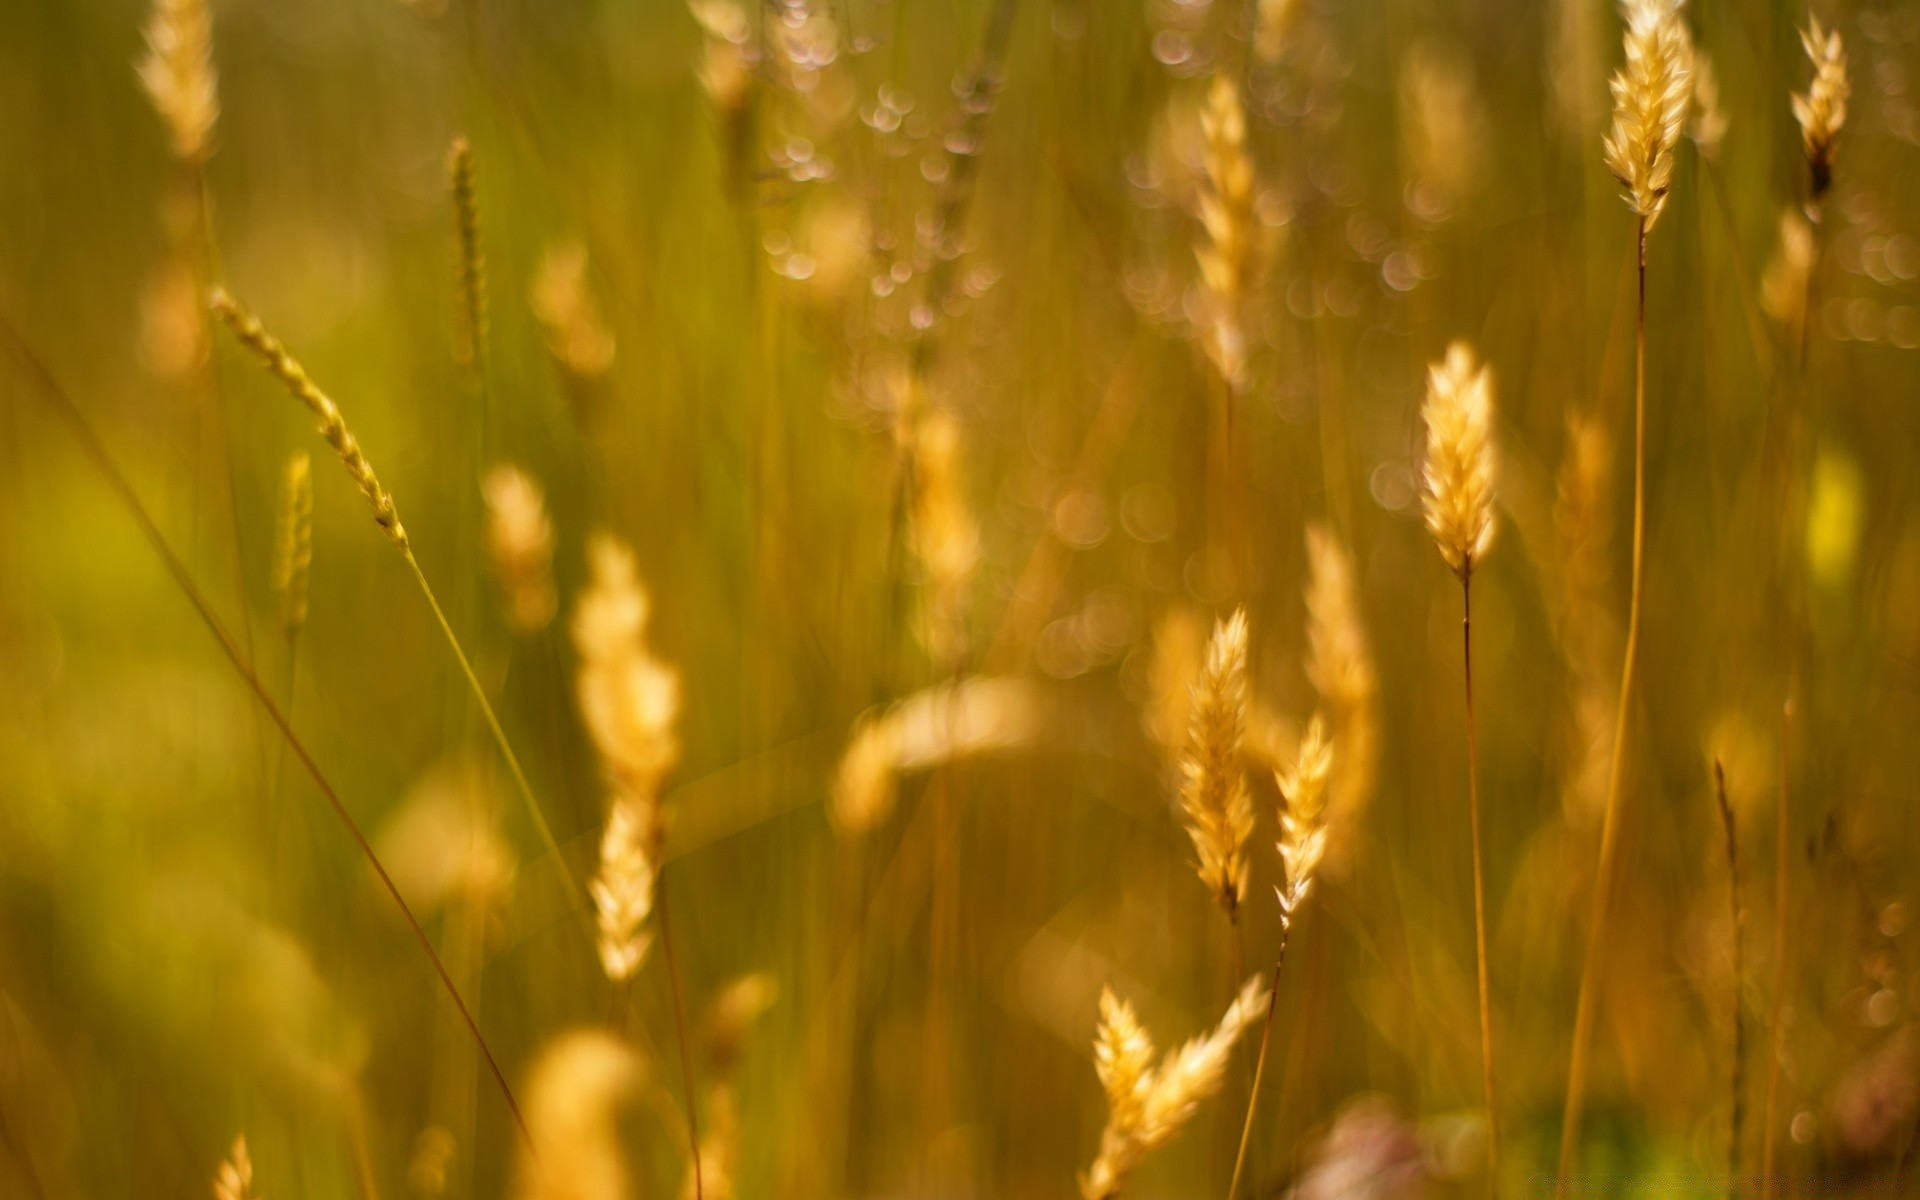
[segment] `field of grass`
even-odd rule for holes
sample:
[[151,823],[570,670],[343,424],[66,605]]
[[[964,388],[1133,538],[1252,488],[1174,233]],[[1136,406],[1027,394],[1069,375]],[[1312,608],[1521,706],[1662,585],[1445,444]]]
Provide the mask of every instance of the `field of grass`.
[[0,1197],[441,1198],[1291,1197],[1920,1196],[1920,4],[1894,0],[1222,0],[10,0],[0,7]]

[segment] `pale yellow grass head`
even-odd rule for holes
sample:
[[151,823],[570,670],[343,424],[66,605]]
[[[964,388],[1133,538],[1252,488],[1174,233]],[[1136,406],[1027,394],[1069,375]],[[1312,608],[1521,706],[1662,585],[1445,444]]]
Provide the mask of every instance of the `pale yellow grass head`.
[[1794,115],[1802,130],[1804,151],[1809,164],[1812,196],[1817,200],[1830,186],[1836,141],[1846,119],[1850,88],[1847,72],[1847,56],[1838,30],[1824,30],[1818,19],[1810,16],[1808,26],[1801,34],[1802,44],[1814,68],[1814,76],[1806,93],[1795,93],[1791,99]]
[[1448,565],[1465,581],[1490,548],[1496,529],[1494,506],[1496,468],[1492,432],[1493,397],[1490,369],[1479,361],[1466,342],[1454,342],[1443,359],[1430,368],[1424,416],[1428,431],[1424,495],[1426,523]]
[[219,115],[218,82],[212,55],[212,18],[207,0],[155,0],[144,31],[148,50],[136,69],[142,86],[166,128],[171,152],[179,161],[198,166],[212,152],[212,135]]
[[1180,797],[1188,831],[1197,852],[1199,878],[1231,917],[1247,891],[1249,871],[1247,845],[1254,823],[1251,798],[1243,770],[1242,754],[1249,703],[1247,678],[1248,626],[1244,611],[1236,610],[1230,618],[1215,625],[1200,678],[1193,686],[1192,721],[1182,775]]
[[553,619],[558,605],[552,574],[552,530],[540,485],[524,471],[512,465],[499,465],[486,474],[482,487],[487,517],[486,540],[491,568],[503,592],[508,621],[518,633],[529,635],[544,629]]
[[642,798],[651,797],[680,754],[676,726],[680,705],[679,675],[653,655],[645,640],[651,608],[632,550],[610,535],[600,534],[589,545],[590,582],[575,609],[572,630],[579,661],[576,691],[590,738],[618,788]]
[[637,1091],[643,1075],[638,1055],[624,1042],[599,1030],[580,1030],[560,1035],[541,1051],[522,1093],[532,1153],[521,1150],[514,1189],[515,1200],[627,1200],[632,1194],[618,1123],[620,1105]]
[[252,1187],[253,1170],[245,1135],[236,1137],[226,1160],[221,1163],[213,1179],[212,1192],[215,1200],[259,1200]]
[[1672,180],[1675,149],[1685,127],[1693,89],[1694,51],[1675,0],[1628,0],[1625,9],[1625,62],[1610,81],[1615,106],[1612,127],[1602,140],[1606,165],[1627,190],[1627,201],[1650,230],[1662,212]]

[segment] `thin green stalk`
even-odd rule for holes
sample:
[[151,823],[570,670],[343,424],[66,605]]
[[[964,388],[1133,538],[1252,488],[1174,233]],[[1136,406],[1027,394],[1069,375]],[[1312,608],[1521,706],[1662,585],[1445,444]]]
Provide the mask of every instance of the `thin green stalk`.
[[354,818],[216,613],[209,600],[169,543],[86,417],[7,319],[0,318],[0,341],[7,345],[39,394],[67,428],[70,435],[132,517],[140,531],[230,663],[321,792],[400,913],[466,1025],[497,1084],[519,1130],[537,1161],[538,1153],[509,1085],[475,1020],[434,947]]
[[1564,1197],[1571,1180],[1584,1096],[1600,954],[1605,938],[1618,843],[1618,809],[1641,614],[1645,514],[1646,266],[1647,220],[1642,216],[1637,224],[1638,294],[1636,333],[1634,505],[1629,619],[1602,827],[1594,898],[1578,996],[1557,1171],[1557,1190]]

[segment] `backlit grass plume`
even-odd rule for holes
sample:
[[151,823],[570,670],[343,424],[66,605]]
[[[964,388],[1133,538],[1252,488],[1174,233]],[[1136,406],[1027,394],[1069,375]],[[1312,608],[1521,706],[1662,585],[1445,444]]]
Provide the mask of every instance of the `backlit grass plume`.
[[1603,139],[1604,160],[1628,192],[1627,201],[1650,230],[1663,209],[1672,178],[1675,148],[1685,128],[1693,89],[1693,49],[1674,0],[1630,0],[1626,7],[1625,62],[1609,81],[1615,105],[1611,131]]
[[552,530],[541,488],[527,473],[515,466],[501,464],[489,472],[482,485],[487,517],[486,540],[491,568],[503,594],[508,622],[518,632],[526,636],[541,631],[551,622],[558,603],[552,576]]
[[1448,565],[1464,580],[1491,545],[1495,531],[1494,501],[1496,468],[1492,440],[1492,391],[1490,371],[1463,341],[1450,345],[1444,359],[1431,367],[1423,415],[1428,431],[1424,497],[1426,524]]
[[1241,757],[1248,706],[1246,671],[1248,628],[1245,612],[1237,609],[1227,621],[1217,623],[1209,643],[1203,673],[1193,688],[1193,713],[1186,755],[1182,764],[1181,802],[1189,834],[1197,851],[1199,876],[1231,919],[1248,888],[1249,865],[1247,846],[1254,824],[1251,798],[1244,774]]
[[312,513],[313,501],[309,455],[302,450],[290,456],[285,472],[275,537],[272,582],[282,633],[290,641],[296,638],[307,617],[309,580],[312,558]]
[[385,490],[333,400],[315,384],[304,369],[254,315],[223,289],[214,289],[209,304],[236,338],[259,357],[268,371],[319,419],[319,432],[335,452],[372,507],[376,523],[403,552],[410,554],[410,543],[391,494]]
[[913,694],[886,709],[864,716],[856,723],[838,767],[828,805],[828,815],[836,831],[843,837],[859,836],[877,827],[893,813],[901,775],[926,770],[956,759],[1017,749],[1032,744],[1044,729],[1046,707],[1041,692],[1029,682],[1012,678],[972,677],[944,684]]
[[1804,151],[1810,168],[1812,198],[1818,200],[1830,186],[1836,141],[1845,121],[1850,93],[1845,50],[1838,31],[1823,29],[1817,17],[1810,17],[1808,26],[1801,34],[1802,44],[1814,68],[1814,76],[1807,91],[1791,96],[1793,113],[1802,131]]
[[550,355],[571,384],[590,384],[604,377],[615,361],[617,342],[602,318],[599,305],[588,283],[588,255],[584,243],[569,238],[552,244],[543,252],[529,286],[529,306],[540,325]]
[[211,154],[213,131],[219,114],[218,81],[212,55],[212,23],[208,0],[155,0],[145,28],[147,51],[137,68],[138,78],[166,128],[171,152],[181,162],[196,166]]
[[235,1139],[227,1159],[221,1163],[215,1174],[212,1184],[212,1194],[216,1200],[258,1200],[252,1186],[253,1170],[245,1137],[243,1133]]
[[599,918],[601,961],[609,979],[619,982],[631,978],[647,951],[646,925],[665,832],[659,793],[661,780],[678,758],[679,679],[675,672],[654,657],[644,641],[651,605],[630,550],[612,537],[600,534],[589,546],[591,580],[574,613],[573,634],[579,661],[576,689],[582,715],[612,790],[598,873],[590,887]]
[[1279,816],[1281,835],[1277,845],[1283,866],[1283,883],[1275,888],[1281,916],[1280,940],[1268,992],[1266,1014],[1228,1196],[1229,1200],[1237,1195],[1244,1168],[1270,1044],[1279,987],[1295,916],[1310,890],[1327,845],[1326,805],[1333,753],[1322,718],[1316,712],[1302,737],[1291,765],[1274,773],[1282,801]]
[[1241,314],[1251,264],[1254,233],[1253,206],[1254,169],[1245,147],[1246,119],[1237,87],[1227,74],[1215,75],[1200,115],[1204,144],[1205,181],[1198,199],[1203,236],[1195,250],[1207,296],[1205,347],[1209,358],[1229,385],[1239,384],[1246,349]]
[[1109,1113],[1097,1158],[1079,1180],[1084,1200],[1111,1200],[1122,1192],[1127,1177],[1148,1152],[1170,1140],[1192,1118],[1200,1102],[1219,1091],[1231,1049],[1269,1000],[1256,976],[1247,981],[1215,1030],[1168,1053],[1156,1068],[1152,1040],[1127,1003],[1103,989],[1095,1048],[1096,1069],[1107,1096]]
[[600,1030],[580,1030],[561,1035],[540,1052],[526,1085],[527,1115],[532,1150],[520,1154],[514,1200],[623,1200],[633,1194],[618,1121],[621,1103],[636,1093],[643,1074],[638,1056],[626,1043]]

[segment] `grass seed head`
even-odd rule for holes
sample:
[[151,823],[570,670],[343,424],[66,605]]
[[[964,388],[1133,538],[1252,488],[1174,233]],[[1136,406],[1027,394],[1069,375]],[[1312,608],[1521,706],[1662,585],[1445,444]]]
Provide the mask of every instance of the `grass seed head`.
[[1465,581],[1491,546],[1495,532],[1494,500],[1496,467],[1492,439],[1492,387],[1490,369],[1479,361],[1465,342],[1452,343],[1443,360],[1431,366],[1423,416],[1428,429],[1427,452],[1424,474],[1426,523],[1448,565]]

